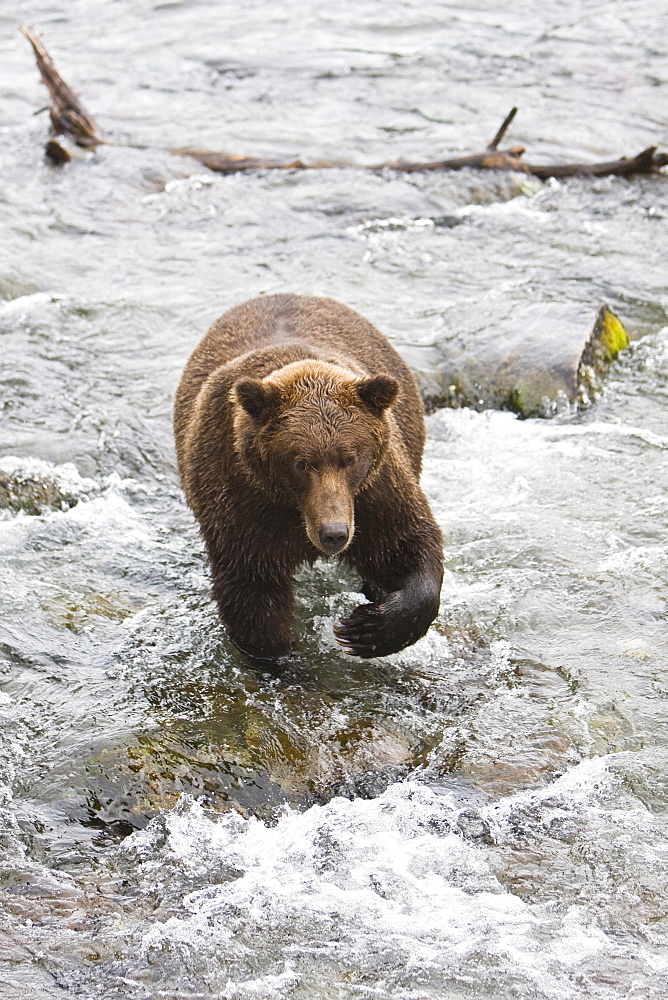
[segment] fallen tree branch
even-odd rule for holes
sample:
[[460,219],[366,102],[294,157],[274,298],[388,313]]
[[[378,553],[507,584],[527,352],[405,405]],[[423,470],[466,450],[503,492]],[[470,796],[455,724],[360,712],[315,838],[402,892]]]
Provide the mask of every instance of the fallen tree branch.
[[270,161],[259,158],[203,150],[183,149],[171,149],[170,152],[195,159],[210,170],[222,173],[233,173],[261,169],[307,169],[307,165],[298,159],[287,161]]
[[518,109],[517,107],[513,107],[505,119],[494,137],[488,145],[487,150],[497,150],[498,145],[517,113]]
[[[524,148],[519,146],[499,151],[499,145],[518,110],[515,106],[506,117],[494,137],[483,152],[437,161],[411,163],[400,160],[355,168],[375,171],[390,170],[407,173],[469,169],[508,170],[532,175],[542,180],[575,176],[595,176],[655,174],[668,164],[668,154],[657,152],[657,147],[651,146],[634,156],[601,163],[540,165],[530,164],[523,160]],[[69,86],[59,74],[50,56],[33,28],[22,25],[20,29],[32,46],[43,83],[48,89],[51,101],[50,116],[55,135],[47,143],[46,154],[57,165],[71,160],[72,155],[60,138],[71,138],[77,146],[91,148],[104,143],[93,120]],[[232,173],[264,169],[325,169],[343,165],[323,162],[308,164],[299,159],[278,161],[214,151],[180,148],[171,150],[175,154],[192,158],[214,172]]]
[[654,174],[659,172],[662,167],[668,165],[668,154],[657,152],[657,146],[650,146],[635,156],[629,158],[623,157],[614,161],[591,164],[539,165],[531,165],[525,164],[529,173],[543,180],[551,177],[558,178],[574,176],[629,176],[639,174]]
[[[50,115],[53,128],[56,134],[70,136],[79,146],[92,147],[100,144],[104,141],[98,136],[95,123],[69,86],[59,74],[50,56],[33,28],[22,24],[19,29],[30,43],[34,51],[42,81],[48,89],[51,101]],[[69,154],[64,159],[70,159]]]
[[521,159],[524,150],[521,146],[505,150],[497,150],[489,147],[485,152],[446,160],[417,163],[408,163],[404,161],[397,161],[378,164],[371,168],[375,170],[388,169],[407,173],[443,170],[459,170],[467,168],[480,169],[502,169],[525,173],[543,180],[553,177],[558,178],[577,176],[630,176],[640,174],[658,174],[661,168],[668,165],[668,154],[657,152],[657,146],[651,146],[632,157],[622,157],[616,160],[589,164],[584,163],[543,165],[531,164]]

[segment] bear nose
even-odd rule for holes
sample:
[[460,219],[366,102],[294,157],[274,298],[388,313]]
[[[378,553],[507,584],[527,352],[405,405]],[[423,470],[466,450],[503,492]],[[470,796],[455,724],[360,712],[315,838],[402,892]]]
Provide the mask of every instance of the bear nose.
[[322,524],[319,530],[319,539],[324,550],[329,554],[333,554],[342,550],[348,541],[349,537],[349,530],[348,525],[344,522],[331,522]]

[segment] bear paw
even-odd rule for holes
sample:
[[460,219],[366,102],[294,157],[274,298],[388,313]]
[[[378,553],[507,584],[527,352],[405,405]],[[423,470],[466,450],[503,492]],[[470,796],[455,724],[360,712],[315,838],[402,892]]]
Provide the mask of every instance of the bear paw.
[[402,592],[397,592],[390,595],[383,601],[360,605],[347,617],[339,620],[334,627],[334,634],[347,653],[364,658],[383,656],[399,651],[414,642],[420,635],[412,636],[410,628],[407,632],[406,623],[396,620],[400,609]]
[[334,627],[334,634],[339,642],[349,654],[367,658],[385,656],[399,651],[414,643],[424,635],[438,612],[440,581],[425,575],[417,575],[409,579],[406,588],[389,594],[381,600],[359,606],[347,617],[339,620]]

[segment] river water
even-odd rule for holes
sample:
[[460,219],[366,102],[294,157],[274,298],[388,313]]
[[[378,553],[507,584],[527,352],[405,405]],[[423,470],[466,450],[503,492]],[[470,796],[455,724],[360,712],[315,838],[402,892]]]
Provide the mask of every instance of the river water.
[[[0,515],[0,996],[37,998],[261,998],[452,1000],[665,998],[668,988],[667,926],[668,464],[667,178],[575,180],[539,186],[518,175],[364,173],[344,165],[404,158],[427,160],[483,147],[513,104],[521,105],[507,142],[526,144],[530,161],[607,159],[667,141],[667,16],[649,0],[436,3],[432,0],[247,3],[24,0],[20,19],[37,26],[60,69],[113,143],[59,170],[43,161],[46,98],[12,4],[0,3],[1,82],[0,477],[19,489]],[[211,320],[251,295],[288,290],[338,297],[377,323],[409,360],[447,354],[448,340],[539,300],[613,307],[634,339],[613,367],[603,396],[587,410],[524,422],[507,412],[442,409],[429,417],[423,484],[446,536],[447,568],[440,615],[425,639],[394,657],[362,662],[346,657],[333,641],[332,622],[357,602],[357,581],[329,562],[299,574],[296,655],[281,677],[253,669],[230,647],[216,621],[201,543],[178,486],[170,425],[171,398],[185,360]],[[164,150],[184,146],[342,163],[336,169],[221,176]],[[25,482],[49,492],[31,500]]]

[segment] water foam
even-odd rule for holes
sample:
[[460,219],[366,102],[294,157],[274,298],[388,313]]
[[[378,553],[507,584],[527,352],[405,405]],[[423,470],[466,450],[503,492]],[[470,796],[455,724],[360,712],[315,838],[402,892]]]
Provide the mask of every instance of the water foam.
[[[564,820],[577,826],[579,849],[617,839],[632,859],[635,848],[626,839],[633,828],[641,833],[651,820],[641,806],[617,816],[613,803],[622,783],[611,767],[615,756],[584,761],[543,790],[522,792],[474,811],[489,831],[485,842],[467,837],[461,818],[472,814],[459,797],[411,781],[394,785],[373,801],[338,799],[300,813],[287,809],[274,827],[232,813],[215,818],[198,803],[188,801],[124,843],[122,852],[138,861],[144,891],[160,882],[162,870],[179,871],[184,889],[180,911],[143,934],[141,946],[144,962],[152,963],[158,953],[165,968],[180,969],[237,999],[254,996],[289,997],[297,984],[310,996],[328,982],[331,996],[439,997],[448,996],[498,996],[501,983],[515,995],[558,1000],[581,996],[604,997],[610,995],[592,980],[590,993],[576,985],[596,965],[605,981],[623,962],[650,961],[650,949],[608,932],[590,904],[610,890],[605,873],[595,871],[585,897],[528,901],[509,889],[497,874],[508,851],[517,851],[530,840],[551,842],[564,850]],[[651,960],[654,971],[668,971],[668,963],[654,954]],[[207,886],[187,892],[188,882],[205,876]],[[223,863],[227,874],[215,884],[211,874]],[[477,993],[466,992],[467,984],[475,982]]]

